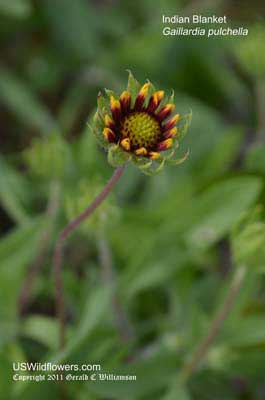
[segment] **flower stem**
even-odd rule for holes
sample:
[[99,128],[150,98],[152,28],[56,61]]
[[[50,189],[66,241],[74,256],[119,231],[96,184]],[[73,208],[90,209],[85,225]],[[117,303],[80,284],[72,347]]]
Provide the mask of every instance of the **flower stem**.
[[64,228],[60,234],[56,243],[55,248],[53,260],[55,281],[55,290],[56,312],[59,322],[59,330],[60,328],[59,338],[60,348],[63,349],[65,344],[65,306],[63,286],[62,277],[62,266],[63,246],[66,239],[74,232],[76,228],[90,216],[101,204],[109,194],[120,178],[126,165],[122,165],[115,170],[112,176],[106,185],[98,196],[94,200],[78,217],[73,220]]
[[201,342],[195,351],[189,363],[185,365],[180,373],[180,380],[183,384],[187,382],[191,376],[197,369],[202,360],[204,359],[213,343],[220,331],[232,308],[236,300],[242,286],[246,273],[246,266],[242,266],[236,269],[226,296],[223,303],[220,308],[216,316],[211,324],[207,335]]

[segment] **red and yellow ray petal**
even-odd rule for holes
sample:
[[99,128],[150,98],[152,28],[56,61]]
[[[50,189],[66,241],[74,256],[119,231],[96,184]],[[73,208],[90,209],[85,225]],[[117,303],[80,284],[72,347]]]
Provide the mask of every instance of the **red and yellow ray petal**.
[[125,114],[129,112],[130,111],[131,101],[131,96],[129,92],[127,91],[123,91],[120,97],[120,101],[123,114]]
[[121,106],[120,101],[116,99],[112,96],[110,98],[110,107],[113,118],[115,122],[119,122],[121,118]]
[[150,85],[150,82],[146,83],[145,83],[140,90],[136,98],[134,109],[138,111],[141,109],[144,103],[147,96]]
[[130,151],[131,146],[130,141],[130,139],[128,138],[123,138],[125,139],[121,140],[120,144],[123,149],[127,151]]
[[110,128],[106,127],[105,127],[103,131],[103,134],[105,138],[108,142],[112,143],[116,141],[116,137],[115,134]]
[[141,147],[141,148],[135,150],[135,154],[139,156],[145,156],[147,155],[147,151],[145,147]]
[[166,104],[166,105],[162,107],[160,111],[158,112],[157,117],[159,121],[162,121],[168,117],[173,111],[175,107],[175,105],[173,104]]
[[178,130],[177,127],[173,127],[175,128],[170,129],[163,133],[163,137],[166,139],[175,137],[177,133]]
[[115,129],[115,125],[114,121],[111,117],[110,115],[106,114],[104,118],[105,127],[109,128],[114,131]]
[[172,128],[176,125],[180,118],[180,116],[181,115],[177,114],[174,116],[164,125],[163,130],[166,131],[170,130]]
[[172,138],[169,138],[159,143],[157,147],[157,151],[165,151],[167,150],[172,146],[173,142]]
[[154,93],[153,93],[151,97],[150,98],[147,109],[150,112],[154,112],[158,107],[162,100],[164,96],[164,91],[158,91]]

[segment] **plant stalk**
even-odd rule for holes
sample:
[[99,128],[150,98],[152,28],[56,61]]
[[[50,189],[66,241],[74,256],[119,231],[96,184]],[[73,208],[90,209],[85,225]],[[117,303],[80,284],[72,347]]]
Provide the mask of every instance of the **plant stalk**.
[[60,348],[63,349],[65,345],[65,303],[63,286],[62,275],[62,268],[63,246],[66,240],[78,227],[84,221],[97,209],[110,193],[116,184],[119,180],[124,170],[125,166],[126,165],[122,165],[115,170],[112,176],[105,186],[101,192],[87,208],[76,218],[69,223],[62,231],[59,236],[55,246],[53,261],[55,281],[55,292],[56,312],[59,322],[59,338]]

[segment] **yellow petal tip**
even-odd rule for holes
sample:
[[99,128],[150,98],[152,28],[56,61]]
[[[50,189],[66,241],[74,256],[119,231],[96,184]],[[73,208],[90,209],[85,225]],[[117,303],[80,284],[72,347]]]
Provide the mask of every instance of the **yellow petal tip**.
[[160,158],[161,156],[159,152],[149,152],[149,158],[153,160]]
[[125,139],[121,140],[120,144],[123,149],[127,151],[131,150],[130,149],[130,139],[128,138],[123,138]]
[[142,147],[140,148],[136,150],[135,149],[135,154],[139,156],[145,156],[147,155],[147,151],[145,147]]

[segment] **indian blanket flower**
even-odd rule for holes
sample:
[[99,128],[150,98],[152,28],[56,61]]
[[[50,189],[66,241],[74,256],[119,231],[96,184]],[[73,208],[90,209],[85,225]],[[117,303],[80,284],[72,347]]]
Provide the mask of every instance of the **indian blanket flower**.
[[185,134],[191,118],[191,114],[183,116],[175,112],[174,97],[174,93],[168,98],[163,90],[156,91],[153,85],[147,81],[142,87],[138,82],[129,71],[129,74],[127,89],[118,96],[112,91],[106,89],[106,98],[99,92],[98,99],[98,108],[94,117],[92,130],[104,148],[108,151],[109,161],[113,166],[117,166],[128,161],[132,161],[145,172],[149,174],[161,170],[166,162],[177,165],[181,163],[187,158],[188,152],[181,159],[173,159],[175,153],[179,146],[179,141]]
[[131,161],[139,167],[145,174],[151,174],[160,171],[166,162],[177,165],[183,162],[187,158],[188,153],[178,159],[173,158],[179,146],[179,140],[184,137],[191,119],[191,113],[184,116],[175,111],[174,98],[174,92],[168,98],[162,90],[157,91],[151,83],[147,81],[142,87],[129,71],[128,88],[118,96],[113,91],[105,90],[106,96],[99,93],[97,110],[93,119],[93,126],[90,128],[101,144],[107,150],[109,163],[116,168],[109,180],[101,191],[87,207],[70,221],[61,232],[56,242],[53,260],[56,289],[56,310],[60,325],[60,347],[63,348],[65,343],[65,308],[63,292],[62,269],[63,248],[66,240],[78,227],[92,215],[109,195],[121,177],[127,162]]

